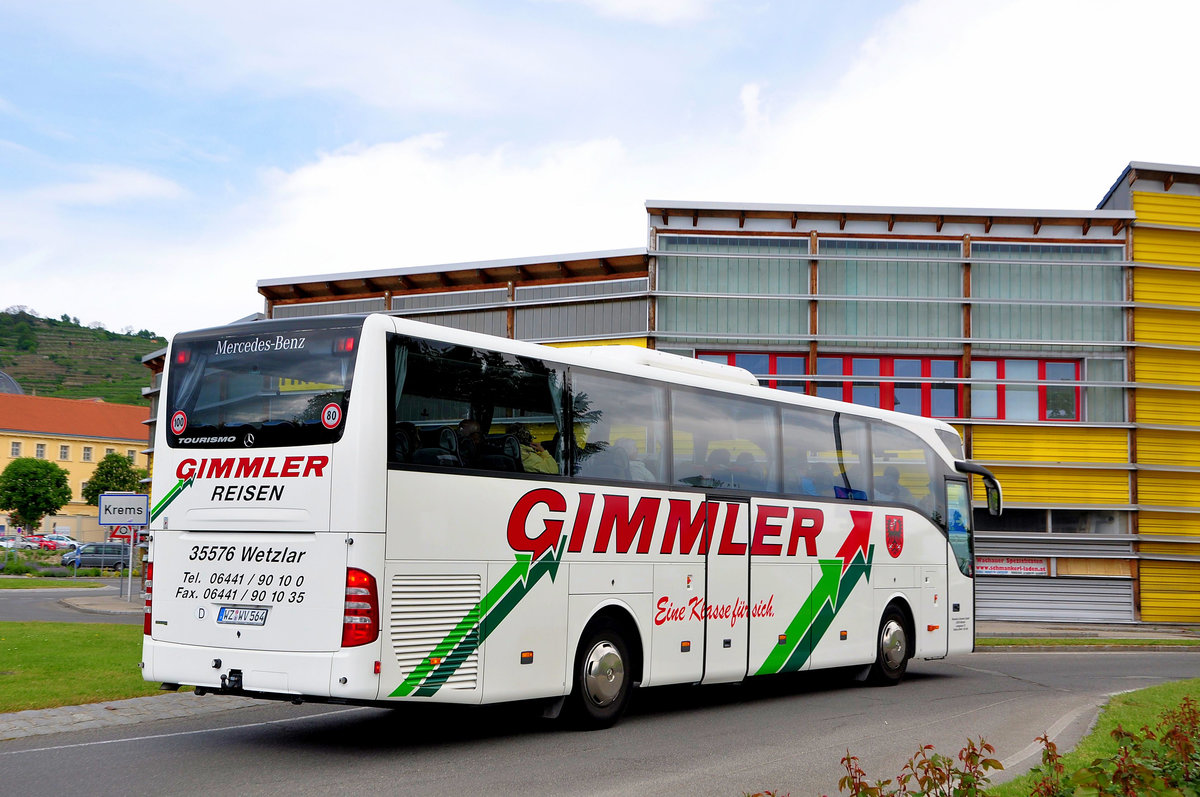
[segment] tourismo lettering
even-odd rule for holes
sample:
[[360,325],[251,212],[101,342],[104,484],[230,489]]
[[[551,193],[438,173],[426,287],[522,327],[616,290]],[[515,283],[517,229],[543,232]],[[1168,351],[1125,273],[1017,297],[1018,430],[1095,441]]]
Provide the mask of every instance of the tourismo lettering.
[[750,544],[735,541],[742,503],[650,497],[643,497],[633,502],[629,495],[581,493],[573,510],[564,494],[548,487],[528,491],[515,503],[507,523],[507,540],[513,551],[530,553],[535,560],[556,547],[569,527],[567,551],[572,553],[663,554],[707,554],[715,541],[717,555],[746,555],[771,556],[797,556],[803,540],[803,556],[816,557],[816,539],[824,527],[824,513],[818,508],[769,505],[759,505]]
[[195,459],[188,458],[181,460],[177,468],[176,477],[180,479],[269,478],[322,477],[329,462],[329,456],[285,456],[278,465],[276,457],[238,457]]

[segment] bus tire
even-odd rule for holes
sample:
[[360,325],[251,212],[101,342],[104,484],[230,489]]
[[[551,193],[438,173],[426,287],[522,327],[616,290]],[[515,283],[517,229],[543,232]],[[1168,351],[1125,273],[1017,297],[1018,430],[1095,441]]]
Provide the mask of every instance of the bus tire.
[[582,729],[596,730],[611,727],[622,715],[629,699],[633,678],[629,648],[621,631],[612,624],[607,622],[590,629],[583,637],[576,654],[573,671],[573,689],[566,703],[572,725]]
[[871,683],[882,686],[894,686],[903,679],[912,650],[912,644],[905,615],[901,609],[893,604],[888,606],[882,616],[877,637],[877,656],[868,676]]

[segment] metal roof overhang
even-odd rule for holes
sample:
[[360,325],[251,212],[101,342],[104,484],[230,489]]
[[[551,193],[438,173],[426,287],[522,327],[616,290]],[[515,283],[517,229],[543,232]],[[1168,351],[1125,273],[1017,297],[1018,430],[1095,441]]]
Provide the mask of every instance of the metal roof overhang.
[[278,302],[350,299],[392,292],[441,291],[505,287],[510,282],[518,285],[572,279],[599,279],[646,274],[648,259],[646,249],[641,248],[463,263],[259,280],[257,284],[258,292],[269,301]]
[[777,204],[663,201],[655,200],[646,202],[646,213],[668,224],[671,217],[691,217],[692,226],[698,226],[700,217],[739,218],[739,227],[744,226],[746,219],[787,219],[795,230],[800,220],[814,220],[837,221],[842,230],[848,221],[873,221],[887,224],[890,231],[897,222],[920,222],[932,224],[939,232],[944,224],[980,224],[988,233],[994,224],[1015,224],[1031,226],[1037,232],[1044,226],[1062,226],[1079,227],[1086,234],[1091,227],[1109,226],[1116,235],[1135,218],[1132,211],[1108,210],[1075,211],[1069,210],[961,208],[941,207],[836,206]]

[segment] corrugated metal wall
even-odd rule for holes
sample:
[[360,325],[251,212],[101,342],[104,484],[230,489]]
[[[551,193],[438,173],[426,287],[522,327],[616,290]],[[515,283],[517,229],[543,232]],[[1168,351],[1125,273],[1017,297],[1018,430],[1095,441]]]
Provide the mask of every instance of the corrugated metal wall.
[[1137,215],[1138,224],[1150,224],[1200,228],[1200,197],[1181,194],[1174,194],[1140,191],[1133,191],[1132,196],[1132,205]]
[[[1172,390],[1161,390],[1138,388],[1136,396],[1137,421],[1141,424],[1186,427],[1200,427],[1200,396],[1194,393]],[[1139,430],[1138,434],[1139,440],[1143,432]],[[1197,461],[1191,460],[1193,464]]]
[[[644,336],[648,330],[648,280],[641,278],[630,280],[614,280],[516,288],[515,302],[539,301],[548,303],[540,306],[516,308],[514,318],[514,335],[519,339],[536,341],[567,337],[601,338],[615,336]],[[592,298],[598,301],[554,305],[555,299]],[[601,300],[605,297],[619,296],[636,293],[640,298]]]
[[[1180,193],[1133,191],[1131,201],[1138,218],[1133,233],[1134,261],[1151,265],[1135,267],[1133,296],[1137,304],[1171,305],[1189,310],[1134,306],[1134,338],[1140,343],[1152,343],[1165,347],[1136,349],[1136,382],[1200,387],[1200,308],[1200,197]],[[1170,427],[1166,429],[1137,429],[1138,463],[1171,468],[1137,472],[1138,501],[1144,507],[1200,509],[1200,390],[1136,390],[1138,423]],[[1143,509],[1139,514],[1140,600],[1142,620],[1153,622],[1200,621],[1200,513]],[[1150,228],[1144,225],[1161,225],[1175,229]]]
[[984,461],[1098,462],[1128,463],[1128,431],[1121,428],[1104,428],[1009,426],[980,426],[975,429],[973,437],[973,458]]
[[381,297],[330,302],[317,302],[297,304],[277,305],[272,308],[271,315],[274,319],[344,314],[365,313],[386,310],[385,299]]
[[[1147,267],[1137,267],[1133,296],[1135,302],[1148,304],[1200,306],[1200,268],[1194,271],[1179,269],[1158,269]],[[1137,313],[1144,312],[1140,308]]]
[[[1053,506],[1086,504],[1125,505],[1130,504],[1129,475],[1128,470],[1113,470],[994,466],[988,465],[1003,487],[1005,503]],[[974,500],[982,504],[985,497],[981,483],[974,488]]]
[[1081,578],[1063,577],[1055,578],[980,576],[976,579],[976,612],[979,620],[1036,620],[1090,622],[1134,622],[1133,582],[1129,579]]
[[1176,512],[1161,512],[1149,510],[1142,510],[1139,514],[1139,534],[1146,536],[1178,536],[1183,537],[1194,536],[1200,539],[1200,514],[1196,514]]
[[1169,265],[1200,266],[1200,250],[1195,243],[1195,234],[1189,231],[1137,228],[1134,235],[1134,260]]
[[1194,562],[1142,561],[1141,568],[1142,597],[1141,602],[1141,619],[1148,622],[1200,622],[1200,579],[1196,578],[1197,566]]

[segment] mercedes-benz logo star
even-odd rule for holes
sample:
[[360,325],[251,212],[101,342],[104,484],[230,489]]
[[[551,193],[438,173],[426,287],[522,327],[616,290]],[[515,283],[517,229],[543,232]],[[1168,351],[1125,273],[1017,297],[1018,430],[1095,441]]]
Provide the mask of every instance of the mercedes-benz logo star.
[[244,447],[253,447],[255,443],[255,439],[253,433],[247,433],[244,438]]

